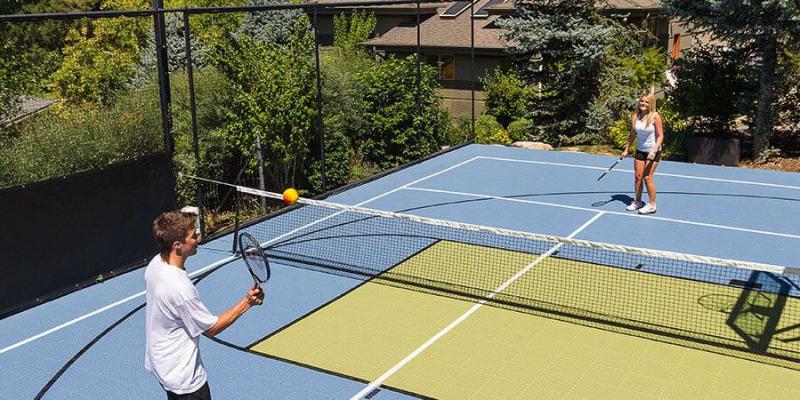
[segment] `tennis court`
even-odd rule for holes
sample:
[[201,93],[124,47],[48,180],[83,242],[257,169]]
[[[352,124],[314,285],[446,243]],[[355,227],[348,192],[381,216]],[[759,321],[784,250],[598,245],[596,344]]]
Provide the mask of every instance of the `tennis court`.
[[[659,212],[645,217],[623,211],[630,199],[633,173],[630,159],[597,183],[597,178],[614,161],[614,157],[565,152],[546,152],[470,144],[336,194],[320,202],[308,202],[243,228],[263,242],[273,268],[264,305],[252,310],[215,339],[202,338],[202,354],[214,398],[356,398],[622,399],[785,399],[800,397],[800,274],[800,230],[795,216],[800,212],[800,174],[662,162],[657,174]],[[138,270],[76,292],[0,321],[6,333],[0,341],[0,399],[43,398],[163,398],[163,391],[143,367],[144,341],[143,270]],[[222,312],[252,283],[243,262],[230,254],[233,234],[206,243],[186,266],[211,312]]]

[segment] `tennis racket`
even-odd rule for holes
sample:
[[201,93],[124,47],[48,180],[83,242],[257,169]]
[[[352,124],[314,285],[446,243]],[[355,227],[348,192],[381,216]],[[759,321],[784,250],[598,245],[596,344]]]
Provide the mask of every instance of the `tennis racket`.
[[270,266],[266,255],[259,243],[253,236],[248,233],[241,233],[238,238],[240,251],[247,267],[254,281],[255,287],[258,288],[270,278]]
[[619,164],[619,162],[623,160],[623,157],[620,157],[617,161],[612,164],[604,173],[597,178],[597,181],[599,181],[609,173],[614,168]]

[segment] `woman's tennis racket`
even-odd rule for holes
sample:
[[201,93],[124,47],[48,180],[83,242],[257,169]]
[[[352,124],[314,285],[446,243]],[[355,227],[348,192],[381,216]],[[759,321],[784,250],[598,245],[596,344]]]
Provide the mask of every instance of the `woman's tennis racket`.
[[239,248],[243,258],[254,281],[256,288],[260,287],[260,284],[265,283],[270,277],[270,268],[267,256],[256,239],[248,233],[241,233],[239,236]]
[[597,178],[597,181],[599,181],[605,176],[614,168],[619,164],[619,162],[623,160],[623,157],[620,157],[617,161],[612,164],[604,173]]

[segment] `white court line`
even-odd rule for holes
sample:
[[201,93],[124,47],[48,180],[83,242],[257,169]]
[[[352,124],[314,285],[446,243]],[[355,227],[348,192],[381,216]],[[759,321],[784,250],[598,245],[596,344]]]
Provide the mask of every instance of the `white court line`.
[[[384,382],[434,343],[461,323],[486,303],[487,299],[491,299],[501,292],[539,263],[563,246],[563,243],[559,243],[552,248],[527,265],[489,294],[486,299],[482,299],[475,304],[463,314],[440,331],[388,370],[378,378],[373,381],[350,399],[352,400],[358,400],[363,398],[372,392]],[[605,213],[600,212],[570,234],[567,238],[572,238],[583,230]]]
[[482,198],[547,206],[577,210],[595,212],[602,212],[613,215],[638,218],[645,218],[669,222],[729,230],[795,239],[800,239],[800,235],[744,228],[685,220],[662,217],[658,217],[654,215],[641,216],[635,213],[604,211],[591,208],[544,202],[498,196],[464,192],[412,187],[407,187],[406,190],[412,190],[455,195],[469,197]]
[[[128,297],[95,310],[89,313],[66,322],[23,340],[0,350],[0,354],[4,353],[43,337],[67,327],[83,320],[140,297],[144,295],[146,291],[142,291]],[[228,258],[218,261],[192,273],[188,276],[193,277],[202,273],[210,269],[234,260],[237,258],[235,257],[228,257]]]
[[[66,322],[35,335],[8,346],[0,350],[0,354],[4,353],[46,336],[67,327],[86,319],[115,307],[143,296],[146,291],[142,291],[123,299]],[[432,174],[428,175],[386,192],[356,204],[356,206],[361,206],[370,202],[407,188],[411,185],[413,185],[464,165],[478,158],[474,157]],[[189,274],[190,279],[217,266],[233,261],[239,257],[231,256],[202,268]],[[268,243],[278,240],[297,231],[321,222],[336,215],[334,214],[324,218],[314,221],[304,226],[283,234],[275,238],[271,239]]]
[[[689,179],[740,184],[750,185],[771,187],[800,190],[800,186],[785,185],[751,181],[726,179],[687,175],[664,173],[656,172],[655,175],[660,176],[665,176]],[[545,165],[598,170],[605,170],[609,167],[598,167],[574,164],[538,161],[482,156],[478,156],[475,158],[521,163]],[[614,171],[620,172],[635,173],[631,170],[621,169],[614,169]]]

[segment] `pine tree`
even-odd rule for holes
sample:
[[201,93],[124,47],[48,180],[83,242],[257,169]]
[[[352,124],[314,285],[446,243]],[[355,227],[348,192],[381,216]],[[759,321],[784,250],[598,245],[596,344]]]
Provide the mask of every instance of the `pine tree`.
[[538,131],[536,135],[537,139],[556,144],[561,141],[560,137],[576,135],[584,129],[591,100],[598,95],[601,87],[600,77],[607,46],[611,44],[615,25],[598,13],[593,0],[532,0],[516,3],[518,14],[501,21],[501,26],[507,30],[506,38],[515,44],[512,50],[516,57],[521,75],[527,82],[541,88],[540,97],[532,116]]

